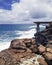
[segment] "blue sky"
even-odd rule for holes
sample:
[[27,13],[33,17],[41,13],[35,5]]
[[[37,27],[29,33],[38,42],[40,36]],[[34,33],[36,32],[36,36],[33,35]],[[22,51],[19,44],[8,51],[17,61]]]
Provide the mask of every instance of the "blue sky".
[[12,9],[11,4],[16,3],[14,2],[18,2],[19,4],[20,0],[0,0],[0,9],[12,10],[10,9]]
[[25,23],[33,23],[35,21],[52,21],[52,0],[0,0],[0,24],[12,24]]

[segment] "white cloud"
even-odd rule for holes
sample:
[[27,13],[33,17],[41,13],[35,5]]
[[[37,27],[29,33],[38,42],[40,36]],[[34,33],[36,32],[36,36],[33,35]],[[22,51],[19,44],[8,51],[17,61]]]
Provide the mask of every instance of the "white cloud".
[[16,3],[12,4],[12,10],[11,11],[0,9],[0,23],[23,23],[30,22],[30,23],[34,21],[35,19],[35,21],[40,20],[46,20],[44,21],[48,20],[52,20],[52,4],[51,0],[21,0],[21,2],[20,3]]

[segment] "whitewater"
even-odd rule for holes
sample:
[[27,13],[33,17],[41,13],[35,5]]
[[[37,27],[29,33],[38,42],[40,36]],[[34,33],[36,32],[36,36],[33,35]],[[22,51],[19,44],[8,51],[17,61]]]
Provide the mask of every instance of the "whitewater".
[[[6,32],[2,35],[0,35],[0,51],[4,50],[5,49],[9,48],[10,45],[12,40],[14,39],[18,39],[29,38],[33,38],[35,33],[36,33],[36,26],[32,25],[34,26],[29,26],[29,28],[28,26],[29,30],[22,30],[10,31],[4,31]],[[45,27],[41,25],[40,27],[44,28],[42,27],[46,28]],[[15,32],[15,36],[14,34]],[[11,36],[11,34],[12,34],[12,35]]]

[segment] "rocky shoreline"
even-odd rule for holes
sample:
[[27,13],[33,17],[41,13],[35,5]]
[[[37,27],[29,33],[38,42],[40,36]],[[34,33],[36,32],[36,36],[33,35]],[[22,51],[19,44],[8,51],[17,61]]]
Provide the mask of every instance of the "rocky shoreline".
[[45,46],[41,45],[38,46],[35,41],[35,39],[14,39],[16,40],[12,40],[11,43],[10,47],[7,49],[0,52],[0,65],[52,65],[52,44],[50,44],[50,43]]

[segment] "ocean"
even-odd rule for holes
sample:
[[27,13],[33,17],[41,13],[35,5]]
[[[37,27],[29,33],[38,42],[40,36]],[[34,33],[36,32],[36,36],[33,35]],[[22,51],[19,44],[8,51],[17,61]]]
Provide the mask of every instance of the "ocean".
[[[36,32],[36,25],[34,24],[0,24],[0,51],[1,51],[8,48],[10,45],[11,40],[16,39],[26,38],[30,38],[34,37],[34,35]],[[46,27],[44,25],[40,25],[40,30],[42,30]]]

